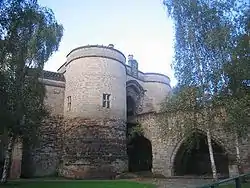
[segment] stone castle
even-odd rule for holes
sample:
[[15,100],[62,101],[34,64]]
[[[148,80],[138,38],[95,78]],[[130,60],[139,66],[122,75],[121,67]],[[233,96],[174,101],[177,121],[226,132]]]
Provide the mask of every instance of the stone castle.
[[[47,92],[47,97],[45,102],[50,108],[53,113],[62,115],[67,118],[80,118],[85,121],[89,121],[94,122],[94,130],[89,129],[90,133],[83,132],[85,138],[81,139],[82,145],[93,145],[104,152],[103,156],[99,156],[100,151],[90,151],[90,159],[93,154],[96,158],[100,157],[100,161],[90,162],[86,155],[88,155],[83,149],[80,154],[79,160],[75,161],[70,165],[68,165],[64,168],[79,168],[79,164],[74,163],[86,163],[90,165],[99,165],[109,164],[117,169],[114,171],[125,171],[128,167],[128,159],[126,151],[126,131],[128,122],[131,125],[135,123],[138,115],[155,111],[160,108],[160,104],[167,94],[171,91],[170,80],[168,76],[156,73],[144,73],[138,70],[138,63],[130,54],[127,61],[123,53],[117,50],[111,44],[107,46],[95,45],[84,46],[74,49],[67,55],[67,61],[59,68],[57,73],[45,72],[43,80],[46,86]],[[70,170],[64,170],[65,174]],[[90,148],[95,150],[97,148]]]
[[[30,170],[22,169],[23,176],[46,176],[55,175],[74,178],[100,178],[113,176],[123,172],[132,171],[149,171],[166,176],[200,175],[211,174],[208,150],[207,150],[205,129],[200,128],[200,148],[191,150],[191,154],[186,152],[184,143],[187,138],[177,134],[168,135],[164,138],[158,125],[157,120],[162,102],[171,91],[170,80],[168,76],[157,73],[144,73],[138,70],[138,63],[130,54],[127,61],[123,53],[116,49],[111,44],[107,46],[97,45],[90,45],[73,49],[67,56],[67,61],[55,72],[44,71],[41,81],[45,84],[47,93],[45,103],[50,110],[53,118],[45,122],[41,135],[43,142],[38,149],[32,149],[29,153],[29,158],[24,153],[22,163],[31,166]],[[234,145],[230,136],[218,129],[212,132],[213,145],[218,172],[226,176],[237,173],[236,163],[228,156],[234,153]],[[127,142],[128,129],[139,123],[143,129],[143,136],[138,136],[134,139],[132,144]],[[243,152],[242,156],[245,169],[249,168],[248,142],[240,146]]]

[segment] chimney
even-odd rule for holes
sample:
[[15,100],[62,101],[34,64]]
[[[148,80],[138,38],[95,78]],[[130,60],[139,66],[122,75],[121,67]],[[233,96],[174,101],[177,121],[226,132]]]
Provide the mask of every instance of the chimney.
[[114,45],[113,44],[109,44],[108,47],[110,48],[114,48]]
[[131,55],[128,55],[128,64],[131,68],[131,76],[137,78],[138,78],[138,62],[134,59],[133,55],[129,54]]
[[128,61],[133,60],[133,55],[128,55]]

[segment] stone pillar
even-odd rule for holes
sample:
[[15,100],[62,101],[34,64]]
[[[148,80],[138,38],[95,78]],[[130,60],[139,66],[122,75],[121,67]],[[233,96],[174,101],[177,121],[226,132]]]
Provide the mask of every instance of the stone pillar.
[[153,158],[153,165],[152,172],[155,174],[159,174],[168,177],[172,176],[172,169],[170,155],[173,151],[173,149],[172,148],[167,146],[166,143],[159,143],[161,142],[156,143],[152,142]]

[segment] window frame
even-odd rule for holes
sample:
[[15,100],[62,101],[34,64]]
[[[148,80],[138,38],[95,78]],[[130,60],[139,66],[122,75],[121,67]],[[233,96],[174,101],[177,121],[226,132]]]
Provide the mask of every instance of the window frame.
[[103,93],[103,99],[102,104],[103,108],[110,108],[111,106],[111,101],[110,97],[111,99],[111,94]]
[[71,100],[71,96],[68,96],[67,99],[67,111],[71,111],[71,107],[72,101]]

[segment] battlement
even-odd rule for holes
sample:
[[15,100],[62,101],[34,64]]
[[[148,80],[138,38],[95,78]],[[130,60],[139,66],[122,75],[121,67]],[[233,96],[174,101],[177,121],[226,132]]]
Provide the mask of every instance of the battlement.
[[109,44],[108,46],[100,45],[89,45],[83,46],[76,48],[69,52],[69,54],[65,57],[67,57],[67,61],[58,69],[58,72],[62,72],[61,73],[65,71],[64,68],[66,66],[71,62],[74,60],[81,58],[92,57],[97,57],[106,58],[114,60],[125,65],[126,61],[126,58],[123,53],[116,49],[115,49],[113,44]]
[[[170,85],[170,78],[167,76],[163,74],[157,73],[146,73],[139,71],[138,72],[138,77],[134,79],[137,79],[144,82],[156,82],[165,84]],[[130,65],[126,65],[127,76],[128,75],[132,77],[134,77],[131,72],[133,71],[131,71],[131,67]]]
[[[144,73],[139,70],[138,69],[138,64],[136,60],[134,59],[133,55],[128,55],[127,61],[123,53],[119,50],[115,49],[113,44],[109,44],[108,46],[102,45],[88,45],[79,47],[72,50],[71,50],[67,56],[67,60],[58,70],[59,73],[64,73],[66,70],[66,66],[76,59],[91,57],[102,58],[106,58],[114,60],[124,65],[127,75],[144,82],[156,82],[165,84],[170,85],[170,78],[167,76],[163,74],[157,73]],[[133,71],[132,69],[132,65],[134,62],[137,64],[136,72],[136,76]]]

